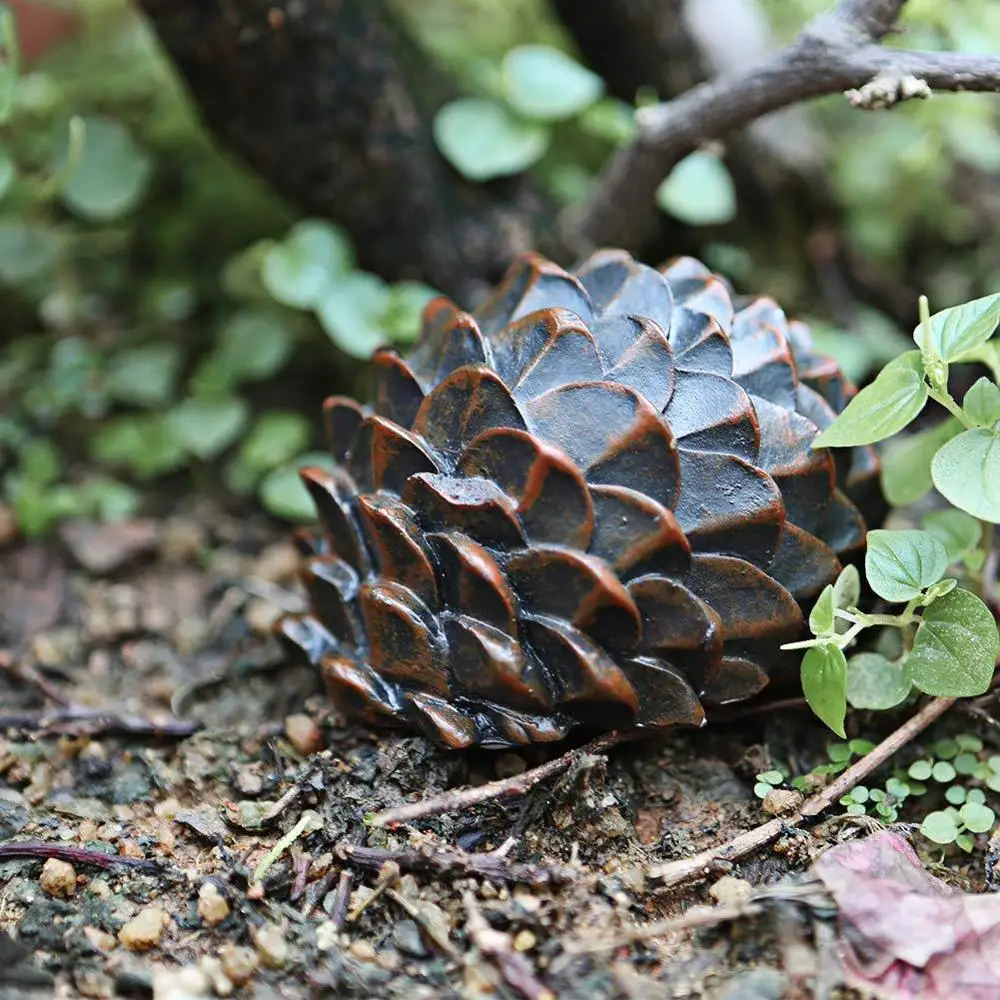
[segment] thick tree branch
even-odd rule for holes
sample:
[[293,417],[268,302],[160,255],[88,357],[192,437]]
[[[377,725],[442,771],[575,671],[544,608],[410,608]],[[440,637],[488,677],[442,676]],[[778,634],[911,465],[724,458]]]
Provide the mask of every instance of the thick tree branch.
[[558,224],[558,240],[577,256],[601,245],[634,245],[645,228],[658,185],[676,163],[709,139],[718,138],[762,116],[795,103],[864,86],[878,76],[883,97],[888,81],[898,81],[895,99],[920,95],[914,83],[921,80],[933,90],[1000,92],[1000,57],[938,52],[905,51],[880,47],[878,40],[890,32],[906,0],[842,0],[837,7],[808,24],[793,43],[752,69],[727,75],[697,87],[678,98],[639,113],[639,137],[612,158],[588,201],[563,211]]

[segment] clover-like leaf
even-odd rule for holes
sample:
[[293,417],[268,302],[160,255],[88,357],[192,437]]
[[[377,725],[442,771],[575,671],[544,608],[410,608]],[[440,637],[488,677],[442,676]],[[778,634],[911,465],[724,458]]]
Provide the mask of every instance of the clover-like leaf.
[[959,810],[960,817],[967,830],[973,833],[984,833],[989,831],[994,825],[996,817],[992,809],[980,803],[967,801]]
[[518,119],[497,102],[476,98],[467,98],[448,103],[439,110],[433,122],[433,135],[440,151],[461,174],[472,181],[481,181],[522,172],[544,156],[550,141],[550,133],[545,126]]
[[914,685],[924,693],[947,697],[969,697],[981,694],[987,690],[992,679],[1000,644],[996,623],[991,612],[977,596],[964,589],[957,589],[937,600],[926,609],[916,633],[908,662]]
[[806,700],[817,717],[839,736],[845,737],[844,722],[847,705],[846,691],[847,687],[847,662],[843,652],[837,646],[824,645],[810,648],[806,652],[801,663],[801,683]]
[[977,518],[1000,524],[1000,434],[982,428],[964,431],[939,449],[931,463],[932,478],[938,491],[955,506]]
[[953,843],[959,835],[960,827],[951,810],[932,812],[925,817],[920,827],[920,832],[927,838],[935,843],[944,845]]
[[921,412],[928,397],[928,388],[924,376],[923,362],[919,351],[908,351],[887,364],[874,381],[859,392],[832,424],[813,441],[813,448],[851,446],[869,444],[888,438],[902,429]]
[[1000,421],[1000,387],[987,377],[983,376],[978,379],[968,391],[963,400],[963,409],[968,417],[973,421],[983,427],[991,427]]
[[353,265],[353,250],[346,236],[339,228],[324,220],[307,219],[296,224],[282,241],[271,246],[265,253],[261,268],[261,278],[268,291],[277,301],[294,308],[307,309],[316,305],[333,277],[349,270]]
[[544,121],[561,121],[577,115],[600,98],[604,91],[604,82],[600,77],[560,50],[544,44],[519,45],[506,53],[501,65],[501,77],[504,98],[513,109],[526,117]]
[[861,587],[859,571],[856,566],[849,564],[843,567],[833,585],[833,603],[835,608],[843,610],[856,606],[860,598]]
[[847,662],[848,671],[846,697],[851,706],[858,709],[885,710],[896,706],[906,699],[912,688],[910,671],[906,660],[894,663],[877,653],[865,652],[852,656]]
[[941,540],[948,552],[950,561],[954,563],[980,544],[982,529],[979,521],[963,511],[957,510],[932,511],[924,516],[922,523],[925,530]]
[[882,490],[890,504],[897,507],[909,506],[919,500],[933,488],[931,462],[938,449],[962,431],[962,424],[958,419],[950,417],[935,426],[910,434],[903,435],[887,444],[882,460],[881,479]]
[[923,350],[932,352],[947,362],[955,361],[966,352],[979,346],[990,338],[1000,322],[1000,293],[980,298],[939,312],[930,318],[930,337],[922,324],[915,329],[913,339]]
[[886,530],[878,529],[868,532],[865,568],[869,584],[878,595],[891,602],[902,603],[916,597],[927,587],[941,579],[948,567],[948,553],[943,543],[928,531],[914,530]]
[[172,409],[166,416],[167,423],[177,442],[188,452],[202,459],[208,459],[217,455],[233,443],[248,421],[250,412],[249,407],[245,400],[237,396],[207,397],[193,397],[185,400]]
[[737,209],[736,190],[732,177],[722,159],[713,153],[698,150],[679,162],[657,189],[656,200],[660,208],[676,218],[691,225],[709,225],[725,223],[735,217]]

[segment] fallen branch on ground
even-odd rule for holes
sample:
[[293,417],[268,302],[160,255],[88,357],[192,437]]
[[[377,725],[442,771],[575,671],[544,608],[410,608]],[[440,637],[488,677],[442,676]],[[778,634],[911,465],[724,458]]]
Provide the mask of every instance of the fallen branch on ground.
[[611,748],[621,741],[624,734],[612,732],[600,737],[579,748],[571,750],[552,760],[514,776],[477,786],[450,790],[433,797],[368,815],[365,822],[370,826],[377,827],[391,826],[466,808],[496,799],[517,797],[523,795],[539,782],[568,770],[576,761],[587,755],[598,754]]
[[659,184],[679,161],[706,142],[740,128],[769,113],[800,102],[840,92],[853,91],[849,98],[858,107],[884,107],[908,99],[927,96],[930,90],[1000,92],[1000,57],[960,53],[911,51],[883,47],[878,41],[893,30],[906,0],[843,0],[832,10],[809,22],[791,44],[752,69],[725,75],[701,85],[668,102],[644,109],[638,114],[639,136],[610,160],[585,203],[564,209],[557,226],[558,238],[570,253],[580,256],[597,246],[631,246],[646,226]]
[[739,835],[728,842],[694,856],[651,867],[647,872],[648,876],[671,886],[708,876],[777,839],[782,833],[823,812],[937,719],[955,703],[956,698],[939,698],[931,700],[918,712],[871,751],[840,774],[835,781],[808,799],[796,810]]

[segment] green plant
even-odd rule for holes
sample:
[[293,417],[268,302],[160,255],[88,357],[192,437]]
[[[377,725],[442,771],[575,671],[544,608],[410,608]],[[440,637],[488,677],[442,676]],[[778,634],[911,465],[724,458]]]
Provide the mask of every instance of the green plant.
[[[814,712],[841,737],[848,703],[858,708],[888,709],[904,700],[912,689],[940,696],[973,696],[985,692],[992,678],[1000,644],[995,618],[980,598],[946,574],[950,566],[961,565],[972,580],[982,568],[1000,511],[1000,345],[992,338],[1000,317],[1000,294],[930,315],[926,297],[921,297],[921,322],[913,336],[918,347],[890,361],[870,385],[862,389],[812,446],[845,447],[879,442],[899,432],[921,413],[930,398],[951,414],[945,428],[921,431],[905,442],[907,461],[888,461],[883,476],[891,481],[886,493],[917,500],[934,486],[955,508],[926,516],[923,529],[869,531],[865,564],[866,581],[879,598],[904,607],[897,613],[866,614],[857,608],[861,583],[855,567],[847,566],[836,582],[823,590],[808,619],[814,638],[783,647],[806,649],[801,668],[803,691]],[[903,643],[893,660],[877,652],[864,652],[847,659],[845,651],[865,628],[886,626],[901,630]],[[984,363],[994,375],[978,379],[959,406],[948,390],[949,366],[970,360]]]

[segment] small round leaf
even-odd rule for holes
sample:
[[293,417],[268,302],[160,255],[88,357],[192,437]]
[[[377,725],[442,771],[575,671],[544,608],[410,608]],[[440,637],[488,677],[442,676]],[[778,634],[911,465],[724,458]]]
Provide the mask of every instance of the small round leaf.
[[966,394],[963,400],[963,408],[967,416],[979,425],[990,428],[1000,420],[1000,386],[984,376],[976,381]]
[[698,150],[681,160],[657,189],[656,200],[661,209],[683,222],[694,226],[721,224],[734,219],[737,209],[735,185],[729,172],[720,156]]
[[890,504],[899,507],[911,505],[928,493],[934,486],[931,471],[931,461],[939,448],[962,431],[962,423],[954,418],[948,418],[935,426],[915,433],[903,435],[887,444],[883,459],[880,479],[883,491]]
[[912,683],[906,661],[895,663],[876,653],[865,652],[854,655],[848,661],[847,701],[856,709],[885,710],[900,704],[910,693]]
[[979,522],[969,514],[959,510],[945,510],[928,513],[923,519],[923,528],[938,538],[944,544],[951,562],[959,561],[967,552],[979,545],[982,534],[982,528]]
[[539,160],[548,148],[550,137],[547,127],[517,119],[496,102],[483,99],[469,98],[451,102],[440,109],[434,119],[433,130],[435,140],[441,153],[466,178],[478,182],[522,172]]
[[602,79],[562,51],[548,45],[533,44],[517,46],[506,53],[501,65],[501,76],[504,98],[513,109],[526,117],[544,121],[561,121],[577,115],[598,100],[604,92],[604,84]]
[[170,429],[179,445],[186,451],[202,459],[213,458],[233,443],[249,419],[249,407],[245,400],[237,396],[208,398],[194,397],[185,400],[169,412],[166,417]]
[[959,827],[952,815],[945,811],[938,811],[927,814],[920,828],[921,833],[930,840],[939,844],[949,844],[954,842],[959,834]]
[[1000,644],[996,623],[991,612],[977,596],[966,590],[957,589],[928,606],[918,627],[908,661],[914,685],[925,693],[947,697],[968,697],[980,695],[987,690],[992,679]]
[[865,570],[869,584],[876,593],[888,601],[898,603],[906,602],[917,596],[927,587],[941,579],[948,566],[948,553],[943,543],[929,532],[918,530],[888,530],[879,529],[868,532]]
[[996,819],[994,811],[986,806],[977,802],[967,801],[959,810],[961,819],[967,830],[973,833],[984,833],[990,831]]
[[931,463],[932,478],[938,491],[955,506],[978,518],[1000,524],[1000,435],[981,427],[963,432],[939,449]]
[[274,244],[265,253],[261,269],[261,278],[269,293],[278,301],[293,308],[306,309],[314,306],[333,277],[350,269],[353,265],[353,252],[348,239],[339,228],[323,220],[303,220],[294,226],[282,242]]

